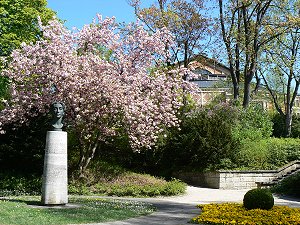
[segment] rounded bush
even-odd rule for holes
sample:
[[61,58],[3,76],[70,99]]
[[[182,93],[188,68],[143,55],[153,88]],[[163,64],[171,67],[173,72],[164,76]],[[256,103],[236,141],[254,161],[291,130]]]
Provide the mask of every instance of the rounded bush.
[[274,205],[274,199],[272,193],[267,189],[263,189],[257,188],[259,189],[253,189],[248,191],[244,196],[243,203],[245,208],[249,210],[254,209],[263,209],[267,210],[271,209]]

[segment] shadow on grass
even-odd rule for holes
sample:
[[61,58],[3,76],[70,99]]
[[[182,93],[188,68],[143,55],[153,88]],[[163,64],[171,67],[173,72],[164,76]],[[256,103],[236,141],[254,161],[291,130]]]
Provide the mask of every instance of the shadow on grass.
[[35,208],[56,209],[66,209],[75,208],[79,208],[83,205],[74,203],[60,204],[50,204],[46,205],[41,203],[43,202],[36,200],[28,200],[22,199],[4,198],[0,198],[0,202],[1,200],[10,202],[23,203],[30,207]]
[[0,201],[6,201],[11,202],[24,203],[28,205],[37,206],[42,206],[41,201],[33,200],[18,199],[3,197],[5,198],[0,198]]

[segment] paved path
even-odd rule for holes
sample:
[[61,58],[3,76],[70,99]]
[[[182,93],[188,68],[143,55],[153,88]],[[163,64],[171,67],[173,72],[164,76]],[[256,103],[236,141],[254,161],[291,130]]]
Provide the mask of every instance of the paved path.
[[[199,215],[199,209],[195,207],[198,204],[218,203],[227,202],[242,202],[244,194],[249,190],[223,190],[217,189],[203,188],[188,186],[186,193],[182,196],[158,198],[134,199],[131,198],[130,200],[134,200],[147,202],[152,203],[156,208],[157,206],[157,211],[148,216],[143,216],[122,221],[108,222],[104,223],[88,224],[91,225],[179,225],[188,224],[189,220],[195,216]],[[281,196],[274,196],[276,206],[277,205],[287,205],[291,207],[296,207],[300,208],[300,199],[289,198],[285,198]]]

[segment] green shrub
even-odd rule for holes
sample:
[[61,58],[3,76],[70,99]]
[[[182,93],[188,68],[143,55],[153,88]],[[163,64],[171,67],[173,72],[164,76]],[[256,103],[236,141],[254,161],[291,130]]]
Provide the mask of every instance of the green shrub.
[[254,189],[250,190],[244,195],[243,202],[244,207],[249,210],[254,209],[263,209],[267,210],[271,209],[274,205],[274,199],[271,192],[267,189]]
[[10,172],[3,173],[5,172],[1,173],[0,174],[0,196],[17,195],[36,195],[41,193],[41,187],[42,185],[41,176],[35,175],[36,174],[28,175],[21,174]]
[[274,115],[272,115],[273,129],[272,136],[274,137],[281,138],[279,137],[284,137],[285,133],[285,118],[281,115],[278,113],[274,113]]
[[45,146],[46,134],[48,128],[49,118],[46,116],[40,115],[35,118],[29,118],[28,123],[24,123],[18,122],[6,125],[4,129],[6,133],[0,135],[0,171],[11,170],[21,173],[27,172],[28,174],[37,173],[42,173],[43,169],[43,159]]
[[69,194],[84,195],[92,195],[92,193],[90,189],[85,185],[87,184],[81,183],[77,183],[71,182],[68,186],[68,192]]
[[185,183],[181,181],[176,179],[172,179],[172,180],[167,182],[164,187],[161,193],[161,195],[166,196],[170,196],[182,194],[184,193],[186,189],[186,185]]
[[87,184],[83,184],[73,183],[69,185],[69,193],[74,194],[83,194],[88,195],[92,194],[113,196],[117,196],[122,197],[122,196],[141,197],[167,196],[171,196],[184,193],[186,188],[186,184],[178,180],[174,179],[170,181],[164,181],[157,179],[157,183],[150,184],[146,182],[140,183],[139,184],[132,182],[119,181],[107,182],[100,182],[96,184],[89,186]]
[[250,105],[248,108],[244,109],[240,109],[239,112],[237,120],[233,127],[233,134],[234,138],[240,141],[247,139],[254,140],[256,141],[261,139],[270,137],[272,134],[272,129],[273,124],[270,117],[267,113],[267,112],[263,110],[261,106],[257,105]]
[[87,195],[91,194],[115,196],[127,196],[142,197],[165,196],[176,195],[184,193],[187,184],[175,179],[169,181],[146,174],[141,174],[126,170],[126,169],[118,165],[98,160],[93,162],[87,171],[85,179],[74,179],[70,181],[69,188],[69,193],[74,194],[83,194]]
[[293,116],[292,123],[292,130],[291,137],[295,138],[299,138],[300,136],[300,117],[298,116]]
[[[285,137],[285,120],[284,116],[280,115],[279,113],[275,113],[272,117],[273,127],[273,136],[276,137]],[[293,115],[292,122],[291,132],[291,136],[289,137],[295,138],[299,138],[300,136],[300,117],[295,115]]]
[[264,169],[277,169],[292,161],[300,160],[300,139],[292,138],[269,138],[255,141],[249,140],[243,140],[238,151],[237,152],[233,161],[238,169],[257,169],[255,170]]
[[286,178],[271,188],[272,192],[276,192],[277,193],[291,195],[296,197],[300,197],[300,172],[297,173],[292,175]]
[[[163,166],[161,170],[171,170],[175,171],[182,170],[195,170],[200,171],[204,170],[233,169],[239,167],[244,163],[252,164],[260,158],[257,168],[259,168],[267,156],[261,156],[261,151],[257,149],[253,153],[250,147],[244,147],[245,151],[240,149],[248,140],[249,144],[254,145],[254,140],[258,141],[264,138],[270,137],[272,130],[272,123],[267,113],[260,108],[255,106],[251,106],[247,109],[243,109],[226,103],[222,103],[208,107],[199,108],[186,116],[182,121],[181,130],[170,134],[168,140],[165,145],[161,147],[162,156],[157,161]],[[243,155],[241,161],[239,155]]]
[[267,141],[268,153],[269,151],[268,159],[269,163],[278,167],[280,167],[292,161],[299,160],[300,160],[300,139],[296,138],[271,138],[265,141]]
[[239,112],[236,124],[234,124],[233,129],[233,134],[234,138],[240,141],[247,140],[258,140],[266,138],[269,138],[272,134],[272,128],[273,124],[269,115],[260,106],[254,105],[250,105],[248,108],[244,109],[245,108],[239,109]]
[[249,169],[254,170],[267,169],[271,169],[272,167],[268,162],[268,154],[267,142],[264,140],[258,140],[254,142],[254,141],[247,139],[249,140],[244,140],[242,141],[239,149],[234,157],[234,161],[237,166],[237,168],[246,170]]
[[202,170],[220,165],[222,164],[221,160],[225,158],[230,159],[234,153],[237,143],[233,138],[232,133],[232,125],[237,117],[238,110],[235,108],[227,104],[220,105],[217,105],[211,108],[200,108],[186,116],[183,120],[180,131],[175,131],[169,135],[169,139],[167,140],[166,145],[161,148],[162,155],[159,162],[162,166],[162,170],[166,169],[176,171],[184,169],[189,169]]
[[[270,136],[272,129],[272,124],[267,114],[260,108],[256,106],[251,106],[247,109],[244,109],[224,103],[211,106],[193,109],[194,111],[184,114],[181,118],[182,123],[180,129],[176,128],[164,128],[163,135],[159,136],[157,148],[149,150],[145,149],[139,153],[133,152],[128,144],[128,140],[125,136],[113,138],[100,146],[101,152],[96,152],[96,156],[106,161],[114,162],[132,170],[148,173],[161,177],[171,178],[174,172],[181,170],[194,170],[201,171],[205,170],[232,169],[243,166],[240,164],[250,162],[249,166],[255,166],[258,170],[263,164],[263,168],[269,166],[264,163],[264,157],[260,155],[259,150],[255,150],[253,153],[244,147],[245,151],[241,151],[241,160],[237,156],[241,146],[245,141],[249,141],[254,145],[253,143]],[[77,161],[72,159],[78,157],[79,150],[74,150],[70,161]],[[259,162],[258,165],[253,165],[254,161]],[[255,160],[249,156],[256,156]],[[74,146],[79,146],[76,142]],[[99,169],[98,172],[105,171]],[[262,159],[257,161],[258,157]]]

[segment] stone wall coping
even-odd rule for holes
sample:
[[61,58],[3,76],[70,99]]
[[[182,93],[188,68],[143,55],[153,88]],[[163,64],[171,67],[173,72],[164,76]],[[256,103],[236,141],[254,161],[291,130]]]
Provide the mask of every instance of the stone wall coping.
[[288,168],[289,167],[294,166],[292,165],[296,165],[298,168],[298,165],[300,169],[300,161],[296,160],[297,161],[293,161],[278,169],[277,171],[280,172]]
[[278,170],[219,170],[216,172],[221,173],[278,173]]
[[215,171],[191,172],[177,172],[177,176],[187,182],[190,182],[196,185],[212,188],[223,189],[237,189],[256,188],[260,184],[265,182],[269,182],[276,178],[277,178],[292,171],[299,170],[300,166],[300,161],[293,161],[280,168],[276,170],[219,170]]
[[217,170],[218,173],[278,173],[294,165],[295,165],[300,168],[300,161],[296,160],[297,161],[293,161],[280,168],[276,170]]

